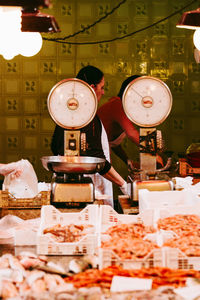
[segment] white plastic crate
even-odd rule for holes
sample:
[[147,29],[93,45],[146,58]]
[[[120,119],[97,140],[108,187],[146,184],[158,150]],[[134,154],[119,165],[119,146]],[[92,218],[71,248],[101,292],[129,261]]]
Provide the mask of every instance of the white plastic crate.
[[111,206],[107,205],[102,205],[101,207],[100,205],[99,219],[99,223],[100,229],[98,230],[102,233],[106,231],[109,227],[114,226],[119,224],[138,223],[143,224],[146,226],[153,226],[153,210],[149,210],[143,213],[135,215],[130,215],[118,214]]
[[[97,248],[98,221],[98,205],[89,205],[80,212],[72,213],[63,213],[51,205],[43,206],[41,210],[41,221],[39,229],[37,236],[37,254],[52,255],[83,255],[94,254]],[[86,225],[86,224],[95,226],[93,232],[85,235],[77,242],[71,242],[60,243],[55,241],[47,235],[43,234],[44,229],[54,226],[59,224],[62,226],[73,224],[77,225],[79,224]]]
[[146,189],[142,189],[144,190],[139,190],[139,211],[140,213],[146,210],[153,209],[161,209],[165,208],[179,206],[177,207],[184,206],[190,206],[195,205],[200,202],[200,198],[189,190],[173,191],[150,191]]
[[166,267],[174,269],[191,269],[200,270],[200,257],[189,256],[185,255],[182,251],[176,248],[165,247],[163,248],[165,259],[165,263]]
[[[100,207],[99,220],[99,236],[98,242],[99,248],[98,252],[99,260],[99,268],[101,269],[108,266],[113,265],[119,265],[125,268],[138,269],[144,267],[163,266],[164,262],[161,249],[155,249],[145,257],[142,259],[130,259],[132,260],[127,259],[125,260],[121,258],[115,253],[110,249],[105,249],[101,248],[101,242],[109,239],[109,235],[105,234],[105,231],[109,228],[116,225],[125,224],[138,223],[142,224],[146,226],[153,226],[153,211],[151,210],[147,211],[142,214],[134,215],[127,215],[119,214],[110,206],[104,205]],[[149,234],[144,238],[154,241],[157,245],[157,234]]]
[[124,260],[117,255],[112,251],[108,249],[104,249],[100,248],[99,251],[99,268],[101,269],[109,266],[114,265],[120,266],[126,269],[138,269],[143,268],[160,267],[164,267],[165,265],[165,259],[164,254],[162,248],[155,249],[151,252],[145,257],[141,259],[129,260]]

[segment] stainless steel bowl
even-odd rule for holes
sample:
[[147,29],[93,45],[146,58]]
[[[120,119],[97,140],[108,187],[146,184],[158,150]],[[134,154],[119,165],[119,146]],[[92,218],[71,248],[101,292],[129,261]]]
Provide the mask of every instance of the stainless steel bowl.
[[52,171],[56,173],[65,173],[88,174],[92,174],[101,171],[105,165],[105,159],[93,157],[79,156],[45,156],[41,158],[42,164],[45,169],[49,171]]

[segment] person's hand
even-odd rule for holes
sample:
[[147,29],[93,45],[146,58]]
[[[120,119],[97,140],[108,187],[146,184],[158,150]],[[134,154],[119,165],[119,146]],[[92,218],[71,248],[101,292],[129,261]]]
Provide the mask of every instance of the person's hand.
[[132,161],[134,160],[128,159],[127,160],[128,171],[130,172],[133,171],[135,169],[139,169],[140,167],[139,163],[137,162]]
[[5,164],[0,164],[0,174],[4,176],[6,176],[10,174],[11,177],[13,178],[18,177],[20,176],[22,172],[21,168],[19,168],[15,162],[11,163]]
[[158,154],[156,154],[156,160],[157,164],[163,167],[164,165],[162,157]]
[[126,195],[130,196],[130,192],[128,188],[128,185],[126,181],[125,180],[122,186],[120,186],[120,188],[121,192],[125,195]]

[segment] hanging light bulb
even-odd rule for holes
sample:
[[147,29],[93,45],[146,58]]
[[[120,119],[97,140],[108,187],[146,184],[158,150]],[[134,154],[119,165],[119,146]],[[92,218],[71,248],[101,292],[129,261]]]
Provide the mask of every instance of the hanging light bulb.
[[20,37],[20,49],[19,51],[21,55],[28,57],[36,55],[40,50],[41,50],[43,41],[40,33],[38,32],[21,32]]
[[0,41],[1,41],[0,46],[0,54],[6,59],[11,59],[15,57],[15,56],[19,54],[18,44],[18,40],[20,32],[21,24],[21,8],[19,7],[0,7]]
[[199,51],[200,49],[200,29],[196,29],[198,30],[195,30],[193,37],[193,42],[195,46]]

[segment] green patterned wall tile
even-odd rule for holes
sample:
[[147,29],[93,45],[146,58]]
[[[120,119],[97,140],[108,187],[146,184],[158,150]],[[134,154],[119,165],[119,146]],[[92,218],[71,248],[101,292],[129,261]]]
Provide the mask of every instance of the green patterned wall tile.
[[19,62],[12,60],[14,61],[7,61],[5,65],[5,74],[9,75],[12,74],[17,74],[17,73],[19,74],[20,69]]
[[19,99],[19,96],[15,96],[17,95],[13,96],[5,97],[4,101],[5,105],[5,112],[9,114],[9,113],[18,114],[19,114],[20,110],[20,103],[21,99]]
[[199,114],[200,110],[200,99],[195,99],[193,98],[190,100],[191,104],[191,111],[194,112],[198,112]]
[[112,54],[111,51],[111,47],[110,43],[102,43],[97,45],[98,49],[97,47],[98,51],[98,54],[101,55],[108,55]]
[[52,138],[52,134],[49,135],[45,134],[46,135],[42,134],[40,136],[40,147],[46,151],[50,153],[50,147]]
[[97,54],[96,47],[93,45],[80,45],[82,46],[78,47],[78,49],[77,53],[79,57],[89,57],[96,56]]
[[24,79],[23,84],[23,90],[24,94],[37,94],[38,92],[38,87],[39,89],[38,83],[38,79],[26,78],[28,79]]
[[173,61],[170,65],[170,73],[175,74],[185,74],[186,70],[185,62],[183,61]]
[[66,4],[66,1],[61,1],[64,3],[60,3],[60,1],[57,6],[59,7],[59,17],[70,18],[73,16],[74,11],[72,2],[72,0],[70,4],[69,0]]
[[185,82],[184,80],[180,80],[176,79],[178,80],[172,80],[172,90],[174,94],[183,94],[185,91]]
[[127,22],[122,22],[124,23],[120,22],[122,23],[115,25],[117,26],[116,29],[117,36],[124,35],[128,34],[129,30],[129,27]]
[[19,117],[14,117],[14,116],[12,117],[6,117],[5,122],[5,130],[8,131],[17,131],[21,129],[20,126],[21,121]]
[[111,28],[111,24],[106,22],[104,23],[100,23],[96,25],[96,35],[95,39],[97,39],[97,37],[108,37],[110,36],[112,32]]
[[168,1],[162,1],[162,2],[158,0],[153,0],[151,4],[151,12],[152,18],[157,18],[162,19],[160,18],[165,17],[169,14],[169,10]]
[[136,61],[135,64],[135,73],[137,74],[146,75],[144,74],[149,75],[148,72],[148,62],[146,61],[140,62],[142,61]]
[[180,135],[171,134],[171,142],[173,151],[177,152],[176,153],[180,152],[184,152],[185,151],[188,144],[187,142],[187,138],[183,135],[185,134],[182,135],[178,134]]
[[63,75],[64,77],[73,76],[74,76],[74,70],[75,66],[74,65],[74,61],[72,60],[63,60],[59,62],[58,71],[59,69],[59,75]]
[[13,79],[6,77],[4,77],[3,82],[3,92],[9,94],[19,94],[20,90],[20,80],[16,78],[17,79]]
[[199,94],[200,92],[200,84],[199,79],[197,80],[191,80],[190,83],[190,90],[191,94]]
[[8,151],[17,150],[19,149],[20,143],[19,136],[15,135],[14,136],[12,135],[7,135],[6,138],[6,147]]
[[172,44],[171,53],[173,56],[177,56],[179,57],[184,55],[185,53],[185,43],[184,39],[176,38],[175,40],[175,38],[172,40]]
[[35,97],[24,97],[23,100],[23,110],[25,114],[28,113],[37,113],[38,111],[38,107],[37,98]]
[[30,136],[24,136],[24,148],[25,150],[29,150],[33,149],[34,150],[38,149],[37,136],[32,136],[28,135]]
[[136,18],[139,17],[143,17],[141,18],[148,17],[148,7],[146,2],[144,1],[136,1],[135,4],[135,14]]
[[77,16],[80,17],[85,17],[87,18],[92,17],[92,11],[93,13],[92,8],[93,8],[91,4],[89,3],[80,3],[80,1],[77,7]]
[[80,25],[79,23],[76,30],[83,30],[80,35],[80,37],[85,38],[90,37],[93,32],[94,32],[94,28],[89,28],[87,27],[91,24],[85,22],[81,22]]
[[45,41],[43,41],[42,50],[41,48],[40,55],[41,57],[46,56],[44,57],[48,56],[51,57],[55,57],[57,53],[57,47],[56,43]]
[[102,3],[97,3],[97,8],[96,8],[98,16],[101,17],[108,13],[111,9],[111,8],[110,4],[101,2]]
[[194,117],[193,115],[193,117],[189,119],[189,128],[191,133],[198,132],[199,130],[199,117]]
[[178,118],[174,118],[172,119],[173,125],[173,130],[177,131],[182,132],[184,133],[185,127],[185,120],[182,118],[180,118],[176,117]]
[[198,75],[199,77],[200,71],[200,64],[198,64],[194,61],[192,61],[191,63],[190,61],[189,68],[189,75]]
[[186,106],[183,98],[181,97],[182,98],[175,97],[177,98],[173,99],[173,103],[172,107],[171,114],[175,115],[177,114],[181,115],[179,114],[185,114],[183,113],[187,112]]
[[69,57],[73,57],[74,55],[75,50],[74,52],[75,47],[73,45],[63,44],[59,44],[58,47],[58,53],[60,58],[60,56]]
[[151,76],[158,77],[162,79],[168,78],[169,74],[169,65],[168,61],[155,61],[153,62],[152,63],[152,68],[150,72]]
[[[73,35],[74,31],[75,33],[75,27],[73,23],[69,23],[69,19],[66,19],[63,23],[63,21],[59,23],[60,28],[62,33],[62,36],[67,36],[71,35],[69,36]],[[62,44],[61,43],[59,44],[58,45],[58,46]]]
[[25,131],[30,132],[38,130],[39,126],[38,122],[38,118],[33,116],[25,116],[27,117],[23,117],[23,121],[22,126],[23,126],[23,130],[27,130]]
[[40,92],[43,93],[48,94],[53,86],[57,83],[57,79],[51,80],[53,79],[49,80],[51,79],[44,79],[44,78],[40,80]]
[[147,59],[147,58],[149,54],[148,40],[144,38],[141,40],[137,40],[133,41],[133,46],[135,50],[135,55],[137,59],[141,59],[142,60]]
[[121,42],[117,43],[116,48],[116,56],[125,56],[129,55],[129,51],[131,51],[131,49],[129,47],[129,43],[125,41],[123,42]]
[[48,117],[43,117],[41,121],[41,129],[44,133],[45,132],[53,131],[55,127],[55,124],[52,120],[50,116]]
[[119,59],[115,62],[114,66],[115,64],[115,73],[126,75],[130,75],[132,72],[132,67],[131,63],[127,60],[123,59]]
[[34,61],[30,60],[25,61],[25,59],[22,64],[22,69],[23,75],[37,75],[39,72],[39,64],[37,60]]
[[156,39],[152,40],[150,48],[151,58],[158,60],[160,59],[164,60],[168,60],[168,55],[169,55],[168,51],[165,50],[168,49],[169,49],[169,44],[168,40],[164,39],[154,40]]
[[44,60],[46,61],[42,61],[40,65],[40,71],[41,75],[55,75],[56,73],[56,61],[54,60]]
[[163,37],[167,38],[168,36],[169,31],[168,24],[169,23],[163,22],[161,23],[160,23],[154,26],[153,29],[153,36],[156,37]]
[[40,98],[39,104],[41,113],[43,114],[43,113],[47,114],[45,113],[49,114],[47,106],[47,101],[48,95],[42,95]]

